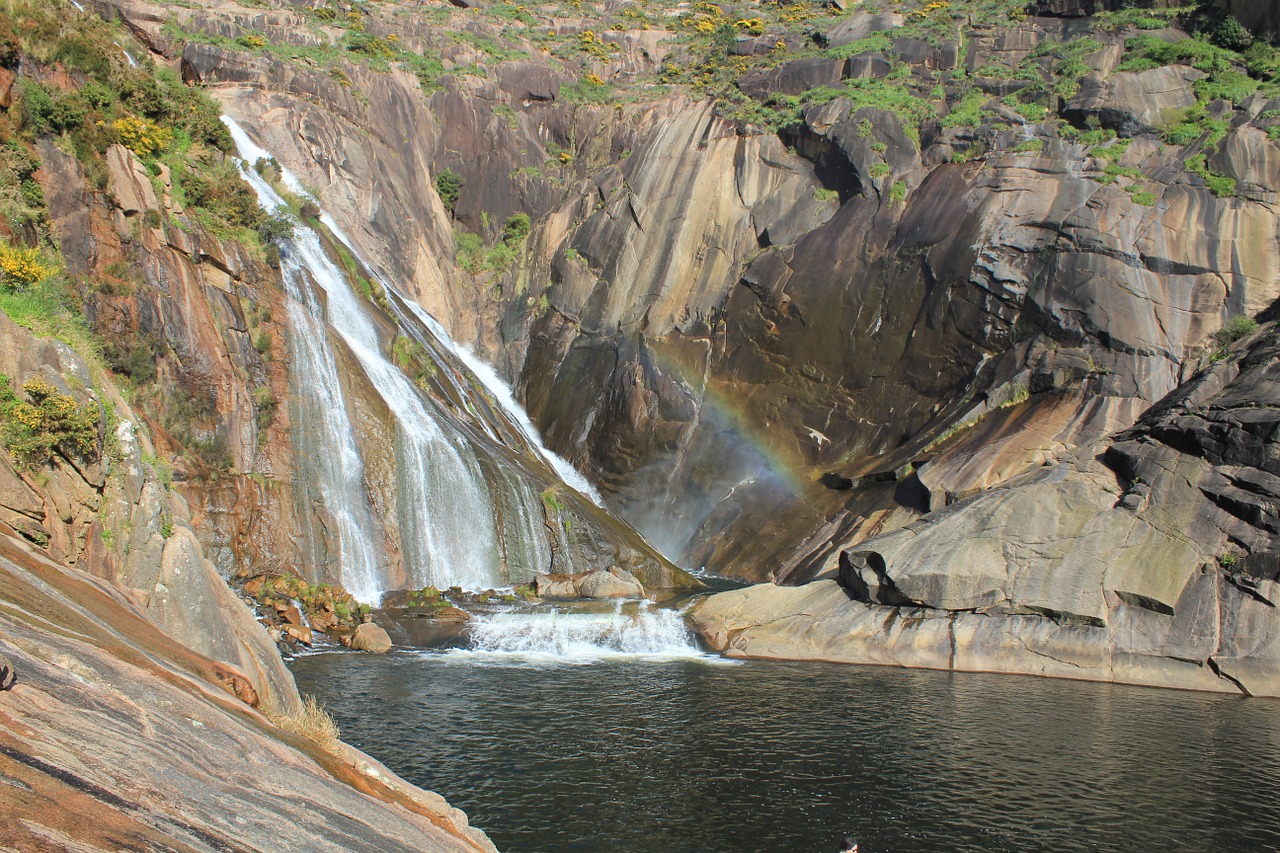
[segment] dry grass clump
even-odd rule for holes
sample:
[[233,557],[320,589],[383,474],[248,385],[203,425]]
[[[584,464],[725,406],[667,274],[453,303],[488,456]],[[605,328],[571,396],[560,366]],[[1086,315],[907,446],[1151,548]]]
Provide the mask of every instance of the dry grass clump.
[[327,751],[332,752],[340,736],[340,729],[330,715],[323,709],[315,696],[310,694],[303,697],[302,710],[295,714],[283,714],[273,705],[264,706],[264,711],[269,720],[278,727],[303,736],[312,741]]

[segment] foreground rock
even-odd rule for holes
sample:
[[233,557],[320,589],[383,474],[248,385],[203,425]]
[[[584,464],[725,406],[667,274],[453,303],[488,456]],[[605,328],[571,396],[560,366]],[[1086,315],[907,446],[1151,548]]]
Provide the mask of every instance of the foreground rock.
[[713,596],[694,610],[694,620],[713,647],[737,656],[821,659],[964,670],[1000,671],[1280,696],[1280,546],[1276,508],[1280,501],[1280,347],[1269,328],[1236,357],[1216,365],[1158,404],[1132,428],[1103,443],[933,514],[907,527],[840,551],[821,580],[796,588],[760,586]]
[[493,845],[440,797],[408,785],[377,762],[340,742],[321,744],[277,726],[237,696],[235,680],[225,681],[226,668],[175,643],[108,585],[82,573],[58,567],[4,535],[0,540],[0,653],[22,677],[0,700],[0,775],[8,784],[0,788],[0,848],[85,851],[134,849],[208,851],[286,849],[314,851],[494,851]]

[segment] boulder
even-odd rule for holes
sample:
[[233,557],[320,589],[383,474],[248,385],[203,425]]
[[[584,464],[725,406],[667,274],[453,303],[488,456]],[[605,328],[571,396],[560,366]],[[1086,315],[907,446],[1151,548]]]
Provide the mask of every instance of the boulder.
[[646,592],[635,576],[617,567],[612,567],[607,571],[592,571],[583,575],[577,583],[579,597],[595,599],[637,598],[646,598]]
[[828,46],[837,47],[860,40],[874,33],[889,31],[901,26],[905,21],[903,15],[894,12],[874,13],[867,11],[860,11],[845,19],[828,31],[825,37]]
[[1089,75],[1082,80],[1080,89],[1063,110],[1063,117],[1082,128],[1091,116],[1103,127],[1114,129],[1120,137],[1130,137],[1143,133],[1154,132],[1167,110],[1193,106],[1197,100],[1191,84],[1205,76],[1203,72],[1186,66],[1167,66],[1138,72],[1120,72],[1109,76]]
[[313,633],[312,629],[306,626],[290,624],[284,624],[281,629],[282,635],[286,636],[297,642],[307,646],[311,645],[313,641]]
[[578,597],[577,585],[573,576],[564,574],[540,574],[534,578],[533,585],[538,596],[545,598],[573,598]]
[[142,211],[158,209],[158,204],[148,175],[145,168],[129,150],[120,144],[113,144],[108,149],[106,155],[108,174],[108,188],[112,197],[126,216],[135,214]]
[[386,631],[374,623],[368,622],[358,626],[351,638],[351,648],[355,650],[367,651],[380,654],[388,652],[392,646],[390,638]]
[[749,72],[739,80],[739,88],[747,95],[762,100],[773,94],[797,95],[816,87],[836,84],[845,76],[846,60],[816,57],[794,61],[776,69],[759,69]]

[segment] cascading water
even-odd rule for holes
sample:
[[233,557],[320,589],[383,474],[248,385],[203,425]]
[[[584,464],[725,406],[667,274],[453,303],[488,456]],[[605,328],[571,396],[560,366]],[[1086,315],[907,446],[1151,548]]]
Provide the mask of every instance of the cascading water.
[[[282,270],[291,294],[307,295],[313,284],[324,291],[327,303],[322,317],[318,298],[311,294],[310,322],[296,328],[294,337],[326,338],[324,322],[338,334],[392,414],[395,422],[396,514],[410,585],[482,589],[504,584],[494,503],[477,459],[464,435],[444,424],[410,380],[382,355],[377,331],[363,303],[325,251],[316,232],[300,224],[282,248]],[[376,602],[383,589],[376,569],[371,580],[345,558],[349,545],[339,529],[344,555],[342,570],[343,583],[360,599]],[[288,206],[272,187],[250,168],[244,172],[266,209],[274,211]],[[271,157],[233,122],[227,121],[242,159],[250,163]],[[326,418],[346,422],[346,431],[353,433],[340,394],[333,396],[328,390]],[[297,359],[299,388],[321,384],[310,359]],[[367,497],[336,489],[333,497],[349,504],[367,504]],[[534,512],[527,499],[521,501],[524,513]]]
[[543,443],[541,436],[524,409],[516,401],[511,388],[490,365],[481,360],[470,350],[454,342],[440,323],[420,306],[410,302],[409,307],[439,341],[449,348],[453,355],[466,365],[492,395],[497,403],[535,449],[565,483],[594,502],[598,506],[603,506],[603,501],[598,491],[583,475],[566,460],[547,448]]
[[[295,424],[298,449],[310,460],[304,471],[327,515],[334,520],[340,550],[336,561],[345,587],[360,601],[377,602],[381,591],[379,566],[385,559],[375,543],[380,539],[365,491],[364,468],[350,421],[332,350],[324,327],[323,308],[291,263],[284,277],[288,298],[287,311],[292,331],[289,343],[294,370],[305,380],[298,383]],[[314,533],[306,537],[316,566],[330,562],[323,552],[325,537]]]
[[449,655],[462,660],[546,664],[586,664],[614,658],[701,659],[708,657],[695,644],[679,611],[654,607],[648,602],[616,604],[612,610],[563,609],[515,611],[474,618],[470,624],[471,648],[450,650]]

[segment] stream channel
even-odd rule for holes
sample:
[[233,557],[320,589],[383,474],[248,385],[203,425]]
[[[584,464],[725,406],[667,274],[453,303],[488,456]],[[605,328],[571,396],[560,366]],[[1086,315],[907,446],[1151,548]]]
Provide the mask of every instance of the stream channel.
[[674,610],[628,607],[515,609],[480,617],[461,645],[395,650],[386,657],[339,651],[308,654],[291,661],[300,689],[318,696],[340,725],[343,737],[417,785],[440,792],[507,852],[616,851],[631,853],[836,853],[846,832],[857,836],[862,853],[957,851],[1276,851],[1280,840],[1280,701],[1026,677],[791,662],[731,662],[699,651]]

